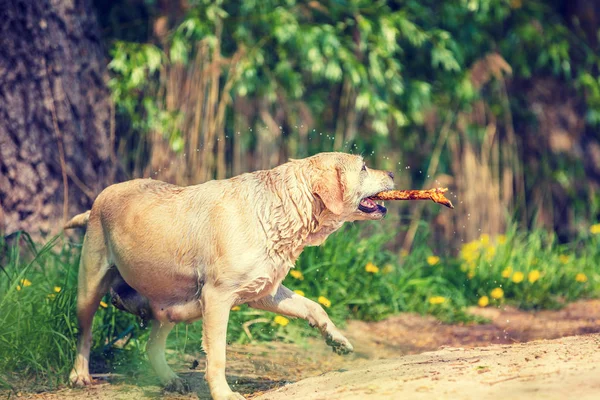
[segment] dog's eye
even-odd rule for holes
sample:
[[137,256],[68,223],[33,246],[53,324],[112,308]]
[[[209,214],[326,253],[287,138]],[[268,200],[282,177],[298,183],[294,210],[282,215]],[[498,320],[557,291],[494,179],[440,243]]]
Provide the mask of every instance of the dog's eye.
[[366,163],[363,163],[361,171],[366,171],[367,170]]

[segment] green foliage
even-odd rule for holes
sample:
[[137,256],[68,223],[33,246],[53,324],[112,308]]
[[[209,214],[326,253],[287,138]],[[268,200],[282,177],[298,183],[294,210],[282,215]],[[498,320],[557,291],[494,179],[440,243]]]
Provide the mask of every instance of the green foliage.
[[[111,52],[112,59],[108,66],[115,76],[109,80],[109,87],[112,93],[113,100],[117,106],[120,113],[127,115],[133,129],[142,132],[148,132],[153,130],[161,132],[174,143],[174,147],[179,148],[182,144],[177,142],[180,135],[176,128],[176,124],[180,115],[175,112],[168,112],[161,108],[149,89],[157,85],[156,81],[160,74],[160,70],[166,58],[162,50],[151,44],[138,44],[119,41],[115,43]],[[171,55],[176,47],[175,43],[171,50]],[[182,54],[187,54],[184,50]]]
[[[113,60],[109,66],[114,75],[110,85],[120,110],[138,123],[140,118],[155,119],[148,108],[142,112],[129,104],[142,89],[151,90],[149,79],[157,68],[156,63],[186,63],[195,56],[195,44],[201,39],[214,43],[216,26],[223,26],[221,37],[223,57],[229,57],[238,49],[246,49],[245,57],[239,62],[239,77],[231,90],[242,97],[265,98],[274,103],[280,93],[290,100],[304,99],[310,93],[309,105],[320,117],[321,102],[335,86],[347,82],[356,94],[356,108],[369,116],[373,130],[380,135],[387,135],[392,121],[398,126],[406,126],[411,121],[423,121],[423,106],[430,103],[432,94],[427,77],[409,76],[412,70],[410,54],[421,52],[426,55],[424,61],[426,70],[456,77],[456,73],[463,69],[455,54],[456,45],[448,32],[438,28],[426,30],[411,21],[420,19],[407,8],[397,8],[385,2],[333,2],[326,7],[317,3],[305,4],[301,2],[272,0],[264,2],[246,2],[241,6],[235,2],[194,2],[186,17],[172,32],[164,50],[168,57],[153,46],[114,42],[112,53]],[[148,123],[135,125],[142,132],[153,124]]]
[[[385,233],[379,225],[372,224],[365,231],[354,225],[334,234],[320,247],[305,249],[297,263],[295,272],[291,272],[284,283],[290,288],[303,291],[304,295],[316,301],[323,297],[331,301],[330,307],[325,306],[334,319],[339,322],[349,318],[368,320],[379,320],[393,313],[408,311],[423,313],[432,312],[447,320],[452,320],[454,316],[458,316],[458,310],[466,305],[463,294],[440,275],[432,275],[423,267],[425,258],[415,264],[407,261],[405,267],[400,265],[397,254],[384,250],[385,244],[391,241],[393,234]],[[443,296],[448,300],[444,307],[437,307],[427,302],[432,293]],[[425,248],[418,248],[409,260],[413,261],[422,256]]]
[[[133,116],[123,89],[141,88],[141,84],[165,63],[187,63],[194,55],[194,44],[203,38],[214,44],[216,27],[220,25],[223,57],[229,57],[240,47],[248,50],[240,63],[242,72],[232,91],[241,96],[276,98],[278,89],[291,99],[301,99],[322,98],[338,84],[347,81],[358,94],[356,107],[371,116],[376,133],[387,134],[389,122],[395,120],[399,127],[423,123],[423,106],[430,104],[446,105],[469,95],[471,89],[463,85],[473,63],[492,51],[498,51],[508,62],[517,78],[529,78],[534,75],[551,74],[565,78],[575,86],[585,89],[591,114],[597,113],[598,75],[591,72],[599,66],[599,57],[578,34],[568,28],[561,16],[559,6],[542,1],[468,0],[448,2],[430,1],[405,1],[398,4],[385,1],[311,2],[270,0],[265,2],[190,2],[185,18],[171,31],[162,51],[153,45],[141,45],[117,41],[113,44],[111,68],[114,74],[113,91],[120,106],[123,101],[126,113]],[[318,113],[320,101],[312,108]]]
[[475,304],[483,295],[492,300],[491,292],[497,288],[502,288],[503,297],[495,300],[496,305],[508,300],[523,309],[555,308],[575,299],[597,294],[600,288],[599,273],[597,266],[600,260],[599,235],[589,234],[575,242],[567,244],[558,244],[556,236],[543,231],[537,231],[527,234],[513,230],[506,236],[499,236],[494,242],[486,235],[462,247],[459,259],[447,261],[452,273],[447,276],[456,284],[460,283],[464,285],[470,303]]
[[65,257],[65,253],[55,254],[51,250],[57,239],[50,240],[39,252],[27,234],[17,232],[15,242],[25,242],[24,248],[36,256],[30,261],[21,257],[22,246],[17,245],[9,247],[5,243],[0,243],[0,248],[6,251],[7,263],[3,262],[1,274],[5,276],[0,281],[0,387],[18,383],[20,377],[25,376],[35,379],[35,384],[51,387],[62,381],[61,376],[69,373],[65,366],[74,358],[74,336],[76,329],[74,323],[74,297],[68,291],[54,292],[54,286],[62,288],[72,275],[68,264],[62,264],[61,259]]
[[[202,137],[206,128],[198,128],[201,132],[182,132],[180,122],[195,117],[165,106],[165,84],[171,79],[164,71],[175,66],[182,71],[204,71],[197,62],[200,48],[208,48],[201,62],[210,63],[216,50],[222,62],[215,66],[223,71],[218,88],[223,92],[226,86],[225,71],[234,71],[227,93],[220,93],[219,97],[232,98],[225,111],[226,163],[233,163],[233,138],[239,140],[240,154],[260,153],[258,136],[266,123],[256,108],[263,104],[280,115],[276,122],[282,132],[269,132],[282,155],[295,157],[335,149],[375,155],[371,165],[382,166],[389,155],[414,168],[403,171],[407,182],[421,183],[425,178],[418,171],[426,168],[434,140],[430,124],[461,112],[469,112],[481,100],[497,119],[499,139],[503,137],[503,129],[533,134],[532,122],[536,117],[530,108],[526,87],[537,79],[555,77],[580,96],[586,105],[585,114],[587,123],[594,128],[600,126],[600,57],[573,20],[568,22],[561,2],[508,0],[404,1],[399,2],[354,0],[301,2],[294,0],[246,1],[242,3],[224,0],[216,2],[198,0],[187,2],[174,19],[168,14],[170,24],[159,37],[138,37],[136,41],[113,40],[111,44],[110,85],[121,122],[119,134],[127,140],[137,158],[136,168],[143,170],[144,149],[138,137],[152,131],[162,133],[176,152],[183,152],[191,138],[200,136],[200,146],[208,140]],[[556,154],[542,156],[541,167],[548,171],[560,169],[559,173],[543,173],[545,185],[558,183],[567,189],[577,220],[596,216],[579,201],[572,184],[565,184],[582,178],[583,164],[582,159],[568,160],[578,168],[552,165]],[[498,54],[507,67],[498,72],[488,65],[483,88],[474,83],[471,70],[490,54]],[[469,141],[479,142],[488,128],[482,123],[464,127]],[[437,173],[451,172],[452,150],[443,148]],[[518,154],[525,170],[538,168],[539,155]],[[305,145],[301,126],[310,123],[315,132],[324,132],[323,137],[312,137]],[[158,16],[163,11],[153,2],[143,2],[144,14]],[[540,182],[527,180],[523,196],[528,196]],[[231,107],[238,99],[242,105],[243,119]],[[502,74],[511,74],[507,92],[501,78]],[[452,129],[450,142],[458,140],[458,129]],[[235,55],[240,55],[234,66],[227,63]],[[204,109],[215,108],[213,103],[201,105]],[[306,120],[306,109],[310,110],[311,119]],[[176,88],[169,96],[180,96]],[[117,36],[118,26],[110,25]],[[115,9],[126,7],[116,2]],[[245,130],[245,136],[233,131]],[[236,170],[248,169],[244,164]]]

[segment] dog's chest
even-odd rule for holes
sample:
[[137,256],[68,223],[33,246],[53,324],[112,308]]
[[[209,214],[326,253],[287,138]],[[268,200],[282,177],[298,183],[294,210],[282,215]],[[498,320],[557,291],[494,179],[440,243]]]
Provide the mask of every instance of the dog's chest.
[[268,295],[275,294],[293,264],[289,265],[282,265],[278,267],[264,268],[252,275],[255,276],[239,286],[236,292],[239,304],[255,301]]

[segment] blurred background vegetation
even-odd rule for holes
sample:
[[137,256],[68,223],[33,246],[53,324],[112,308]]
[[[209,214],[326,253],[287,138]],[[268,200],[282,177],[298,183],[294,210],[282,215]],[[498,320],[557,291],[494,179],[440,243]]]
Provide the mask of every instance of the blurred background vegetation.
[[406,250],[411,247],[421,217],[435,225],[435,239],[450,242],[471,241],[482,233],[502,234],[511,220],[524,229],[542,227],[556,232],[562,242],[572,238],[600,217],[600,198],[597,190],[600,179],[600,55],[597,36],[600,14],[598,2],[570,1],[476,0],[432,1],[177,1],[128,0],[96,4],[109,54],[110,86],[117,113],[118,153],[129,176],[153,176],[185,185],[276,165],[292,157],[303,157],[319,151],[347,151],[363,154],[373,166],[397,171],[397,187],[450,186],[460,205],[455,212],[437,215],[437,208],[417,206],[406,236],[399,236]]

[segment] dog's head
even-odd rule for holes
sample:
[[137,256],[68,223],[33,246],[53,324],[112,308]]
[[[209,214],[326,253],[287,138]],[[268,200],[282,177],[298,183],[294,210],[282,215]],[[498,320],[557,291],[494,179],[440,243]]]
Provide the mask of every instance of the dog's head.
[[393,176],[391,172],[371,169],[367,167],[362,157],[344,153],[331,153],[320,153],[307,159],[310,166],[310,174],[309,179],[314,196],[334,215],[340,220],[350,221],[357,220],[375,220],[383,218],[388,210],[377,203],[369,197],[383,191],[393,189]]

